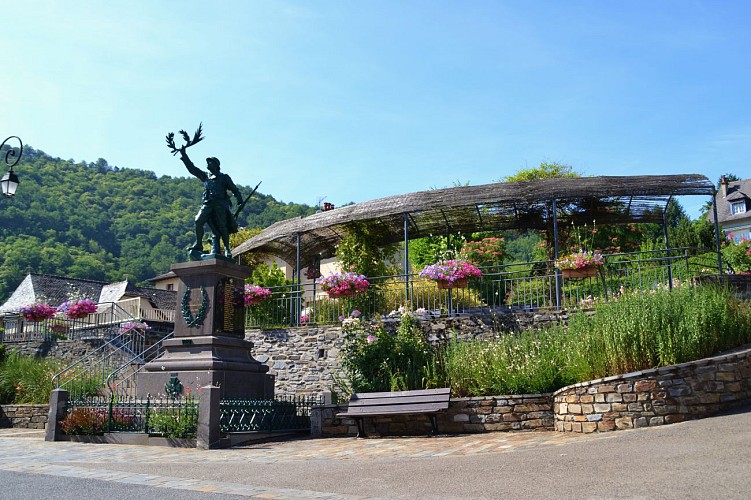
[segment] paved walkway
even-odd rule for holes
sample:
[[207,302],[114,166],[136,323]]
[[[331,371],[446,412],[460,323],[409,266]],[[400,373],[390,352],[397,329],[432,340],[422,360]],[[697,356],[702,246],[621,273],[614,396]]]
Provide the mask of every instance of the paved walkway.
[[0,471],[70,477],[148,486],[156,499],[162,488],[257,498],[304,498],[327,499],[360,498],[636,498],[748,498],[751,493],[751,408],[724,416],[655,428],[590,435],[579,435],[545,432],[373,439],[340,438],[295,440],[250,445],[242,448],[205,451],[175,448],[43,441],[42,432],[19,429],[0,429]]

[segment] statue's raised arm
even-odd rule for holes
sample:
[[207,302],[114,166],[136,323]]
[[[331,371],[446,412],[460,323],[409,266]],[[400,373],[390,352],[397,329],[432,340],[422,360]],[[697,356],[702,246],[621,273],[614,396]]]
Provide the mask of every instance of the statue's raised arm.
[[199,179],[203,182],[207,181],[207,174],[203,171],[196,167],[190,159],[185,151],[184,147],[179,150],[181,156],[180,157],[181,160],[185,165],[187,169],[191,174]]
[[[221,172],[219,160],[215,157],[206,158],[208,172],[202,170],[195,166],[186,153],[185,149],[204,139],[201,135],[201,124],[192,139],[184,130],[179,131],[187,144],[179,148],[175,145],[173,132],[167,135],[167,143],[173,154],[180,153],[180,158],[189,172],[203,182],[204,188],[201,206],[195,218],[195,225],[196,241],[189,249],[190,260],[200,260],[208,258],[221,258],[232,259],[229,243],[229,235],[238,232],[238,225],[231,211],[232,203],[229,194],[233,194],[239,206],[243,202],[242,195],[230,176]],[[211,251],[207,254],[203,253],[204,224],[209,224],[212,234]],[[220,243],[225,249],[221,252]]]

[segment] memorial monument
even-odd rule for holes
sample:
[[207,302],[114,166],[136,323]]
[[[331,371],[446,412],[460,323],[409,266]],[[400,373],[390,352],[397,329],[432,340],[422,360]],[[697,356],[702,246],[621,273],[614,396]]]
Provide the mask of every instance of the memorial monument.
[[[219,387],[223,399],[272,399],[274,391],[274,377],[266,372],[270,369],[252,357],[253,343],[244,339],[244,280],[252,274],[250,268],[232,262],[228,236],[237,230],[236,217],[255,190],[243,201],[241,193],[229,176],[220,172],[218,159],[211,157],[207,158],[208,173],[196,168],[184,150],[203,140],[200,124],[193,138],[181,130],[186,145],[176,148],[173,132],[167,135],[167,142],[173,154],[180,153],[181,159],[191,173],[204,183],[202,204],[196,217],[196,243],[189,248],[189,262],[172,264],[171,270],[179,277],[174,337],[163,342],[165,354],[145,365],[137,383],[139,396],[164,394],[177,395],[189,392],[195,394],[202,386],[211,385]],[[205,223],[209,225],[212,233],[211,251],[203,253],[202,243]],[[238,207],[233,215],[228,191],[236,197]]]

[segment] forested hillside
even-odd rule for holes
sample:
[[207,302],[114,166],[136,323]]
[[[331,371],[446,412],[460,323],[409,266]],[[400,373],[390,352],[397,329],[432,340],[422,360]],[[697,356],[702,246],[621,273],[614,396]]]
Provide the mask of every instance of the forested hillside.
[[[202,184],[193,177],[158,177],[151,171],[112,167],[103,159],[93,163],[66,161],[27,147],[17,168],[21,183],[15,198],[0,198],[0,302],[4,301],[29,271],[98,280],[119,280],[125,277],[138,282],[168,271],[170,264],[186,260],[186,248],[194,238],[193,219],[201,203]],[[256,193],[237,220],[241,227],[262,228],[280,220],[314,213],[314,207],[294,203],[281,204],[271,196]],[[245,195],[251,193],[252,187],[239,185]]]

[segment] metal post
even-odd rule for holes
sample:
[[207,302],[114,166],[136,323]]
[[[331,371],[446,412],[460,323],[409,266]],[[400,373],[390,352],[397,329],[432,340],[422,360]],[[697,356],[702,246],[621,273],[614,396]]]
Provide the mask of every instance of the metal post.
[[667,259],[668,267],[668,287],[671,291],[673,287],[672,272],[672,267],[670,246],[669,242],[668,223],[668,208],[672,195],[670,196],[666,204],[665,209],[663,213],[663,229],[665,241]]
[[[552,205],[553,225],[554,260],[557,260],[559,256],[559,240],[557,214],[557,199],[551,201]],[[555,293],[556,307],[559,311],[561,308],[562,287],[560,270],[555,265],[554,269],[555,275]]]
[[295,325],[299,326],[302,307],[301,300],[302,302],[301,289],[301,275],[300,277],[301,269],[301,237],[299,231],[296,235],[296,302],[295,308],[296,312]]
[[412,307],[410,292],[410,274],[409,251],[409,240],[408,217],[408,213],[403,213],[404,247],[404,262],[403,266],[405,279],[405,300],[410,306],[410,310]]
[[716,202],[716,192],[713,187],[713,198],[712,205],[714,221],[716,251],[718,260],[718,270],[720,275],[724,274],[723,273],[722,258],[721,249],[720,251],[721,244],[718,218]]

